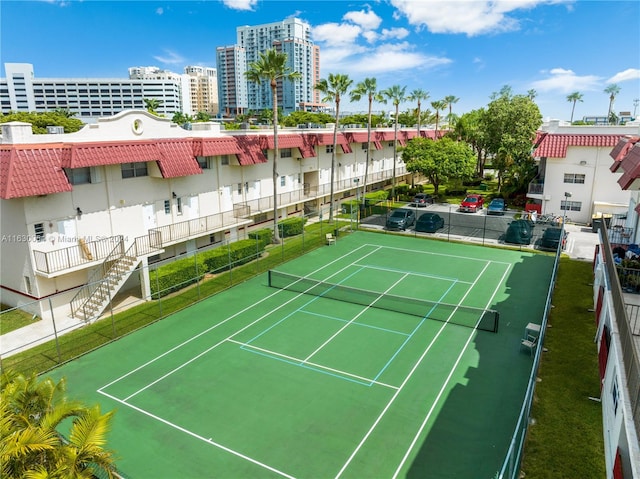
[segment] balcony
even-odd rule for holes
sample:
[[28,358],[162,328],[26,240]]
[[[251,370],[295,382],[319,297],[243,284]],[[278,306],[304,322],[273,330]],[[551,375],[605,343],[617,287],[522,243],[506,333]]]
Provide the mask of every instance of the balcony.
[[114,236],[92,241],[86,241],[86,239],[80,238],[77,243],[69,247],[55,248],[55,242],[46,242],[38,243],[38,249],[33,249],[34,264],[34,268],[37,274],[49,277],[53,277],[70,272],[71,270],[84,268],[102,261],[109,255],[117,244],[123,240],[122,236]]
[[535,179],[529,183],[528,189],[527,196],[532,195],[543,195],[544,189],[544,180],[536,179]]

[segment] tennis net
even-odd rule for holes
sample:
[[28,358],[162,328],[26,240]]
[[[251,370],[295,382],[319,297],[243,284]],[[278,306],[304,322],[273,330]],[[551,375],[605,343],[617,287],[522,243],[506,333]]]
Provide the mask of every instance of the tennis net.
[[287,290],[380,309],[387,310],[454,324],[490,332],[498,333],[499,315],[498,311],[437,302],[382,293],[336,284],[329,283],[305,277],[298,276],[274,270],[268,270],[268,283],[270,287]]

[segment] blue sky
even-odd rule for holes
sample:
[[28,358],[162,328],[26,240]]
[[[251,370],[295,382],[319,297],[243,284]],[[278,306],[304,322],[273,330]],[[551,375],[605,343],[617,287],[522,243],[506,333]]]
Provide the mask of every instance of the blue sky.
[[[33,63],[36,78],[126,78],[130,66],[158,66],[181,74],[185,65],[215,66],[215,47],[236,43],[236,26],[268,23],[294,16],[311,24],[313,40],[321,47],[321,77],[334,73],[347,74],[356,81],[375,76],[381,89],[394,85],[407,86],[407,93],[419,88],[431,93],[426,103],[452,95],[459,98],[452,111],[459,114],[488,105],[491,94],[508,84],[515,93],[537,92],[536,100],[544,118],[570,119],[571,105],[565,97],[576,90],[583,94],[583,102],[577,103],[574,120],[587,115],[606,115],[609,100],[603,89],[612,82],[620,87],[614,110],[634,112],[634,100],[640,98],[640,2],[636,0],[613,1],[567,0],[389,0],[385,1],[313,0],[284,1],[272,0],[145,0],[141,1],[59,0],[0,0],[1,30],[0,36],[1,62]],[[366,104],[343,103],[341,110],[366,110]],[[393,106],[376,104],[373,109],[390,110]],[[400,110],[416,107],[407,101]]]

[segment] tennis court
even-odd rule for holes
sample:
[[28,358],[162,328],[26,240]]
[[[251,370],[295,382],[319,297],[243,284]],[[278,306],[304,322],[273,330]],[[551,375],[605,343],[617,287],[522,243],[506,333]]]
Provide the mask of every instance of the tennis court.
[[443,478],[492,478],[501,467],[520,409],[533,359],[519,348],[526,323],[540,322],[554,258],[529,253],[371,233],[357,232],[227,291],[201,302],[58,369],[52,375],[68,377],[69,393],[89,403],[99,402],[104,410],[117,410],[109,440],[126,478],[279,478],[385,478],[398,477]]

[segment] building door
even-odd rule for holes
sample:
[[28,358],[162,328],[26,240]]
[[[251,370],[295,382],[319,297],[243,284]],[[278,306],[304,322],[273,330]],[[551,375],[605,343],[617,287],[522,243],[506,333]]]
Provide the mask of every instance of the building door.
[[76,242],[76,237],[77,233],[76,226],[76,219],[67,219],[69,220],[58,221],[58,233],[66,238],[64,241],[68,243],[72,243]]
[[146,232],[150,229],[155,228],[157,225],[155,213],[155,208],[153,204],[149,204],[147,205],[143,205],[143,224]]

